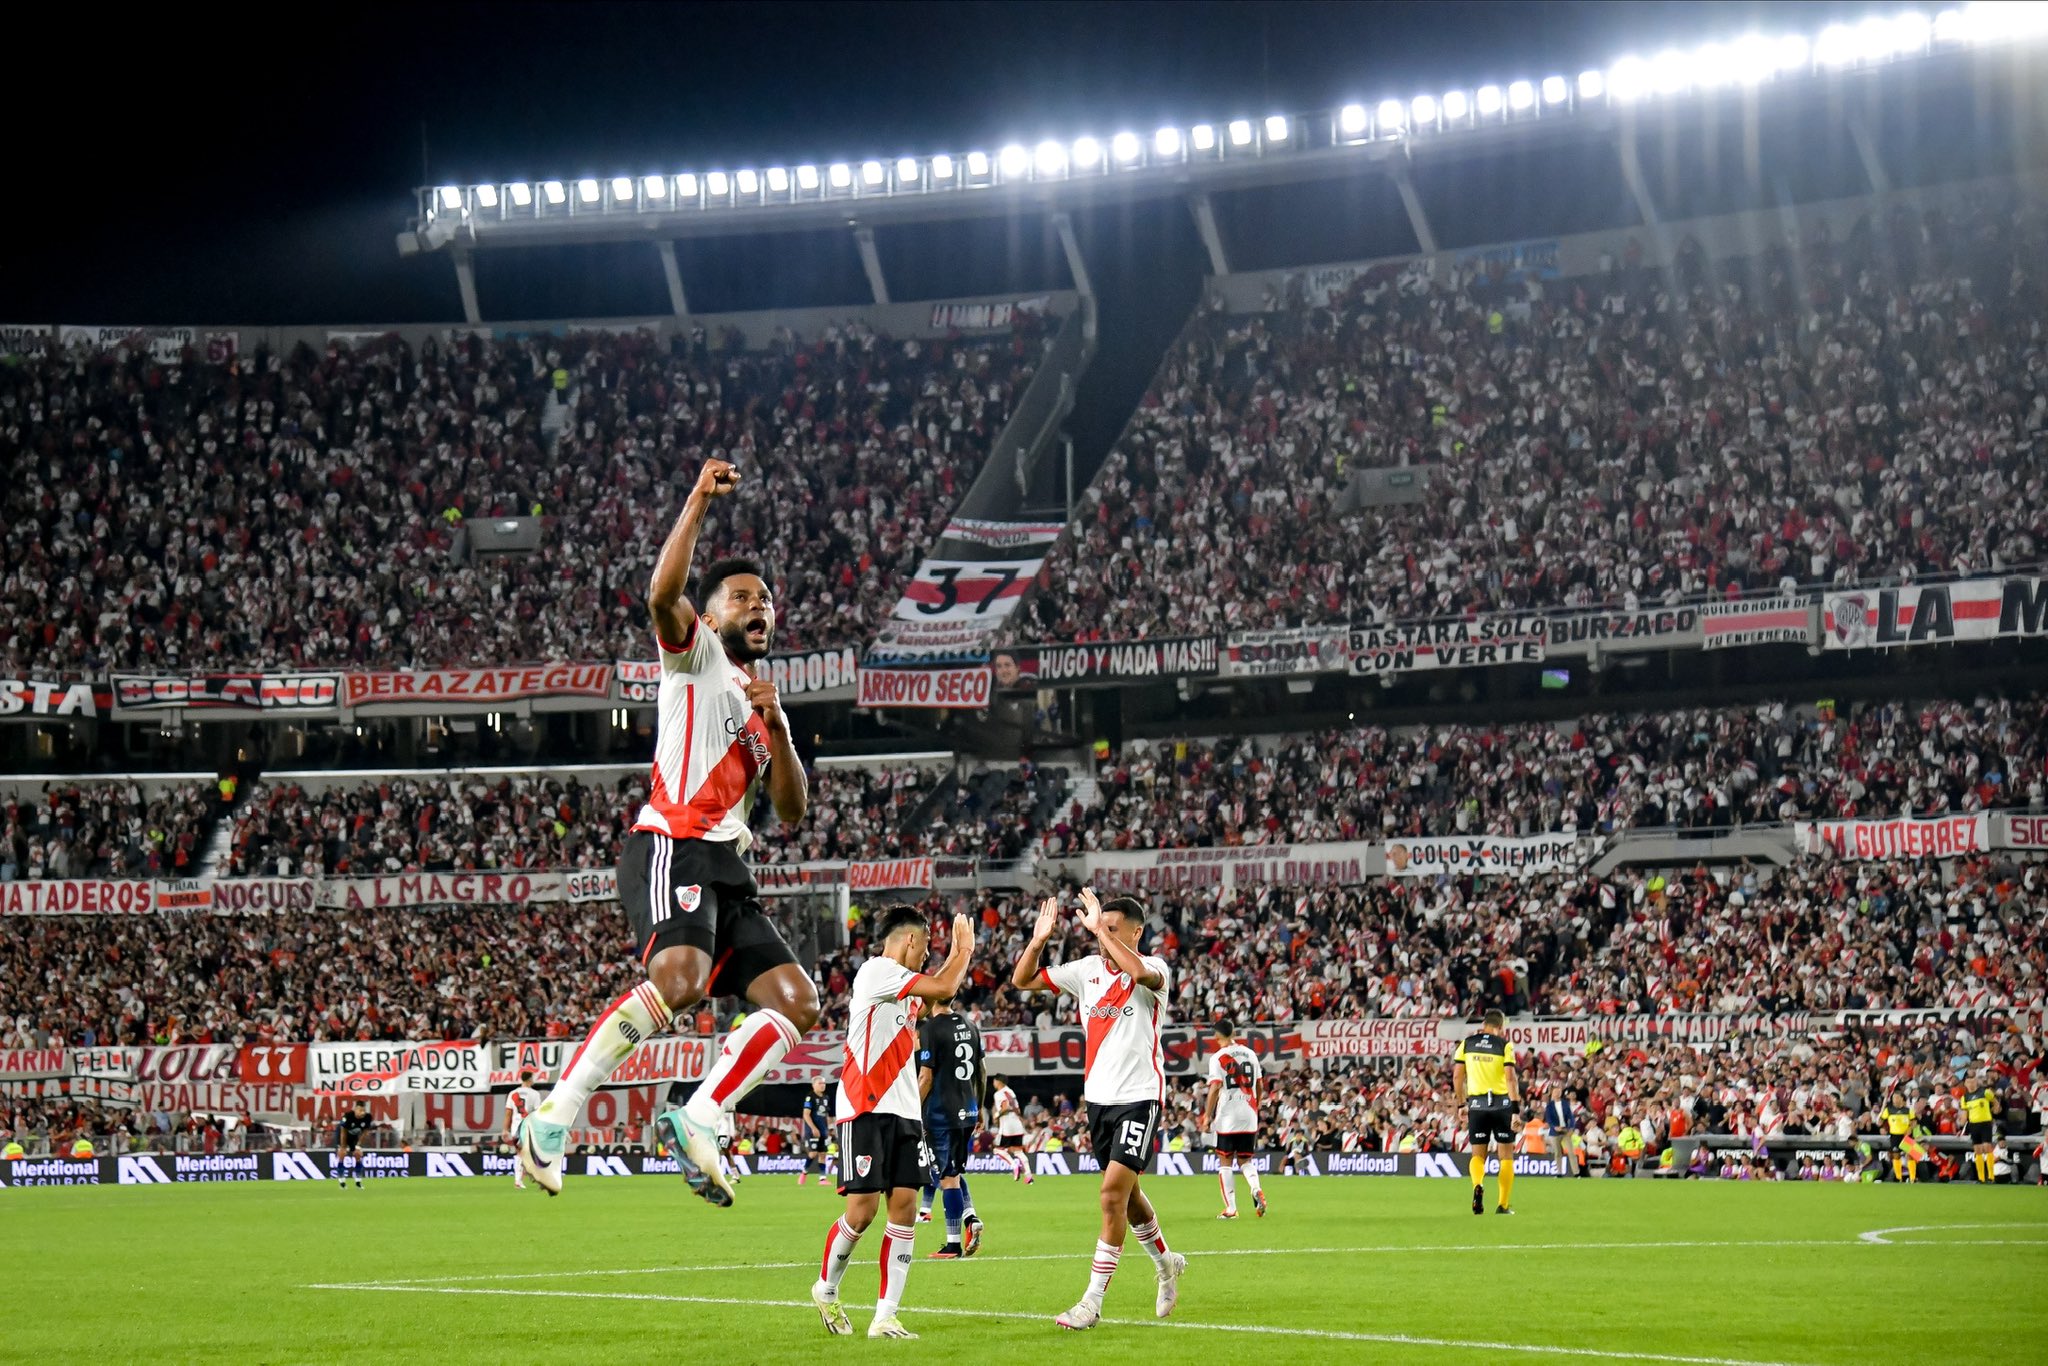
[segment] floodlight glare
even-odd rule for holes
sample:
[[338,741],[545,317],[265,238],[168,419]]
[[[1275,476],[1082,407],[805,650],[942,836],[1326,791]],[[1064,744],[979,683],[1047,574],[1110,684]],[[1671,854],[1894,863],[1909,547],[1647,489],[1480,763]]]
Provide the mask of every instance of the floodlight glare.
[[635,192],[635,185],[631,177],[623,176],[617,176],[611,179],[611,190],[614,200],[630,200],[634,198]]
[[759,177],[756,171],[751,169],[742,169],[735,174],[735,184],[739,193],[747,195],[755,194],[759,187]]
[[577,194],[580,201],[586,204],[594,204],[600,199],[601,189],[598,181],[594,178],[582,178],[577,183]]
[[682,198],[693,198],[697,196],[699,183],[698,178],[694,173],[682,173],[677,176],[678,195]]
[[1660,95],[1671,95],[1679,93],[1686,89],[1693,75],[1686,54],[1674,49],[1666,49],[1655,56],[1651,62],[1651,78],[1653,87]]
[[1416,97],[1411,101],[1410,112],[1416,125],[1421,126],[1435,124],[1439,105],[1434,97],[1425,94]]
[[532,198],[532,192],[530,186],[523,182],[515,182],[507,185],[507,193],[514,207],[524,208],[530,205]]
[[1482,116],[1494,116],[1500,113],[1504,104],[1503,93],[1498,86],[1488,85],[1478,88],[1475,98],[1477,111]]
[[714,171],[706,174],[705,183],[707,195],[714,198],[724,197],[729,192],[730,184],[727,174],[721,171]]
[[1569,90],[1568,82],[1561,76],[1554,75],[1543,79],[1540,88],[1544,104],[1561,104],[1568,98]]
[[643,178],[643,190],[648,199],[661,199],[666,197],[667,191],[667,181],[665,176],[649,175]]
[[1212,150],[1217,144],[1216,129],[1210,124],[1196,124],[1190,131],[1190,142],[1195,150],[1205,152]]
[[566,199],[566,191],[563,182],[556,180],[550,180],[543,183],[542,188],[543,194],[549,204],[561,205]]
[[1133,132],[1124,131],[1113,136],[1111,144],[1111,154],[1114,160],[1121,164],[1129,164],[1138,160],[1142,154],[1142,145],[1139,138]]
[[852,169],[847,163],[832,163],[828,169],[828,177],[831,187],[837,189],[846,189],[852,184]]
[[1340,131],[1347,136],[1359,136],[1365,132],[1367,125],[1367,112],[1362,105],[1353,103],[1343,106],[1339,112],[1338,123]]
[[1034,165],[1039,176],[1052,177],[1062,174],[1066,170],[1067,156],[1065,147],[1056,141],[1046,140],[1037,145],[1034,154]]
[[1266,139],[1270,142],[1277,142],[1289,139],[1291,132],[1290,120],[1285,116],[1275,114],[1267,117],[1264,124]]
[[1814,48],[1815,59],[1823,66],[1836,67],[1848,65],[1855,60],[1855,41],[1853,33],[1846,25],[1834,24],[1821,30]]
[[1397,132],[1405,125],[1406,112],[1399,100],[1387,99],[1379,104],[1376,111],[1376,122],[1381,132]]
[[1955,43],[1964,41],[1967,35],[1964,14],[1960,9],[1948,8],[1937,13],[1933,22],[1933,36],[1936,41],[1944,43]]
[[459,209],[462,203],[462,192],[458,186],[441,186],[438,191],[439,200],[442,208],[451,211]]
[[783,193],[788,190],[790,182],[789,172],[785,168],[779,167],[772,167],[767,170],[765,178],[769,190],[774,193]]
[[814,191],[819,188],[820,176],[818,169],[815,165],[803,164],[796,169],[795,176],[798,187],[805,191]]
[[473,192],[479,206],[488,209],[497,207],[499,200],[497,186],[486,184],[475,186]]
[[1518,111],[1526,110],[1534,105],[1536,98],[1536,93],[1531,81],[1519,80],[1510,84],[1507,91],[1508,104],[1511,110]]
[[1579,75],[1577,85],[1579,98],[1586,101],[1599,99],[1606,90],[1604,74],[1597,70],[1586,70]]
[[908,182],[916,182],[919,178],[919,163],[914,157],[900,157],[896,165],[896,175],[899,183]]
[[1023,176],[1029,168],[1030,156],[1026,149],[1018,144],[1011,144],[1004,147],[998,155],[998,168],[1005,179],[1015,179]]
[[1924,51],[1929,44],[1932,34],[1932,22],[1926,15],[1916,11],[1907,11],[1894,17],[1892,21],[1892,38],[1895,50],[1902,54],[1907,54]]
[[1162,157],[1171,157],[1180,154],[1182,146],[1182,135],[1178,129],[1171,127],[1162,127],[1156,131],[1154,138],[1154,149],[1156,154]]
[[1230,142],[1233,146],[1249,146],[1253,139],[1253,130],[1250,121],[1245,119],[1238,119],[1230,122],[1227,129]]
[[1070,154],[1074,165],[1085,170],[1094,168],[1102,160],[1102,148],[1098,141],[1091,137],[1085,136],[1075,141]]
[[969,152],[967,159],[967,171],[970,176],[981,177],[988,175],[990,165],[990,160],[987,154],[979,151]]
[[1800,35],[1793,34],[1779,38],[1773,46],[1773,59],[1776,69],[1782,71],[1798,71],[1807,68],[1812,59],[1812,49],[1807,39]]
[[931,158],[930,167],[933,178],[937,180],[948,180],[952,178],[954,167],[953,159],[949,155],[939,154]]
[[1773,46],[1769,40],[1758,34],[1752,33],[1738,38],[1726,48],[1729,72],[1734,81],[1748,85],[1760,83],[1771,75],[1775,65]]
[[886,179],[886,168],[878,160],[868,160],[863,163],[861,169],[861,177],[864,184],[870,187],[878,187],[884,184]]
[[1450,91],[1443,96],[1441,101],[1443,115],[1448,120],[1463,120],[1468,116],[1471,106],[1469,97],[1462,91]]

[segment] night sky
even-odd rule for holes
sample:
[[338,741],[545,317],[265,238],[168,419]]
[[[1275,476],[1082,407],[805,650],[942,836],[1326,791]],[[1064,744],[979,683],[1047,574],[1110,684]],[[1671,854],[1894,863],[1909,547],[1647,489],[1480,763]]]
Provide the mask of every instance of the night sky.
[[[1734,36],[1748,28],[1806,32],[1892,6],[1828,4],[784,4],[338,6],[295,13],[97,12],[83,5],[47,25],[40,50],[71,55],[76,77],[57,80],[45,103],[19,104],[11,144],[17,187],[30,190],[0,286],[0,321],[175,324],[458,320],[460,304],[446,259],[400,261],[394,246],[420,183],[690,169],[926,152],[1337,105],[1604,65],[1623,53]],[[632,311],[659,298],[659,268],[647,262],[589,250],[575,261],[480,265],[486,317]],[[695,307],[841,301],[851,245],[797,241],[709,251],[688,271]],[[993,251],[1044,259],[1041,227],[981,228]],[[971,261],[898,293],[968,292]]]

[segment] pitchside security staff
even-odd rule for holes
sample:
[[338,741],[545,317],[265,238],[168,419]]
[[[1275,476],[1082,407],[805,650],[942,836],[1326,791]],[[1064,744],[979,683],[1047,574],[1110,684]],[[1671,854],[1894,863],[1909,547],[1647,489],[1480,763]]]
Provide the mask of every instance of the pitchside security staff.
[[1470,1173],[1473,1183],[1472,1211],[1475,1215],[1484,1213],[1484,1174],[1489,1142],[1500,1162],[1498,1214],[1512,1214],[1510,1202],[1514,1176],[1515,1115],[1521,1101],[1515,1070],[1513,1045],[1506,1036],[1506,1017],[1495,1009],[1484,1016],[1481,1030],[1461,1042],[1454,1059],[1453,1084],[1467,1106],[1471,1153]]

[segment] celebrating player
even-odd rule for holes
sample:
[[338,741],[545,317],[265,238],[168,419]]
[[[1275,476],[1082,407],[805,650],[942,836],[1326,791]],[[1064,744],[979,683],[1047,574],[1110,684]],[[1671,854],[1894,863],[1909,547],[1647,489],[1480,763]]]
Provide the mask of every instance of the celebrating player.
[[1005,1079],[997,1078],[992,1097],[992,1112],[996,1125],[996,1153],[1011,1168],[1014,1180],[1023,1180],[1027,1185],[1035,1182],[1025,1150],[1026,1133],[1016,1095]]
[[336,1144],[343,1168],[340,1187],[345,1189],[348,1178],[353,1175],[358,1190],[363,1187],[360,1165],[362,1137],[372,1124],[365,1100],[358,1098],[351,1109],[344,1113],[339,1123]]
[[[521,1124],[536,1112],[541,1102],[540,1093],[531,1085],[536,1074],[533,1068],[523,1068],[520,1073],[520,1084],[508,1097],[504,1135],[507,1144],[516,1145]],[[525,1189],[524,1170],[515,1160],[513,1174],[516,1189]]]
[[978,1027],[955,1009],[953,1001],[939,1001],[919,1028],[918,1088],[924,1100],[924,1118],[943,1195],[947,1242],[931,1256],[939,1260],[975,1254],[981,1242],[981,1222],[969,1215],[964,1192],[966,1164],[980,1119],[979,1099],[984,1081],[983,1045]]
[[805,1096],[802,1108],[802,1127],[807,1153],[804,1169],[799,1175],[798,1183],[801,1187],[815,1170],[820,1187],[824,1186],[830,1158],[829,1151],[832,1102],[828,1097],[826,1080],[817,1077],[813,1080],[811,1092]]
[[648,599],[661,659],[656,750],[648,796],[621,851],[617,886],[647,978],[612,1003],[598,1020],[536,1116],[521,1126],[520,1161],[551,1196],[561,1190],[565,1137],[587,1098],[645,1040],[667,1029],[675,1013],[708,995],[745,998],[756,1008],[727,1036],[721,1055],[685,1107],[658,1115],[657,1126],[693,1191],[715,1206],[730,1206],[734,1195],[719,1162],[718,1122],[817,1022],[816,988],[761,908],[757,885],[742,857],[752,840],[746,819],[763,784],[781,821],[793,825],[807,813],[808,789],[774,685],[748,670],[768,653],[777,616],[773,593],[757,566],[746,560],[715,561],[699,577],[697,609],[683,593],[699,532],[712,502],[736,489],[740,476],[731,463],[708,460],[659,555]]
[[1261,1072],[1257,1057],[1250,1049],[1235,1041],[1232,1021],[1223,1018],[1215,1026],[1217,1048],[1209,1063],[1207,1093],[1202,1128],[1214,1134],[1214,1147],[1224,1204],[1219,1219],[1236,1219],[1235,1173],[1241,1169],[1249,1186],[1257,1216],[1264,1218],[1267,1208],[1256,1166],[1257,1110]]
[[1500,1010],[1490,1010],[1483,1017],[1481,1030],[1465,1038],[1454,1055],[1453,1090],[1466,1104],[1471,1148],[1470,1173],[1473,1183],[1472,1212],[1476,1215],[1484,1213],[1484,1176],[1489,1141],[1499,1161],[1497,1214],[1512,1214],[1511,1195],[1514,1182],[1515,1113],[1521,1101],[1512,1042],[1506,1036],[1506,1017]]
[[1101,904],[1091,889],[1083,889],[1081,924],[1099,940],[1100,952],[1041,971],[1039,959],[1059,922],[1059,898],[1043,900],[1030,942],[1012,974],[1016,989],[1062,991],[1076,998],[1086,1030],[1084,1091],[1092,1150],[1103,1170],[1100,1198],[1102,1221],[1088,1288],[1081,1301],[1054,1320],[1062,1327],[1084,1331],[1099,1322],[1104,1295],[1120,1259],[1127,1230],[1135,1234],[1153,1260],[1157,1271],[1156,1317],[1169,1317],[1177,1300],[1178,1279],[1186,1269],[1186,1257],[1171,1251],[1158,1227],[1155,1211],[1138,1184],[1158,1148],[1164,1089],[1160,1037],[1162,1001],[1170,976],[1164,959],[1142,956],[1136,947],[1144,929],[1144,908],[1135,898],[1120,896]]
[[852,983],[844,1056],[835,1107],[841,1157],[839,1189],[846,1197],[846,1211],[829,1230],[819,1278],[811,1295],[829,1334],[848,1335],[853,1329],[839,1298],[839,1288],[857,1242],[886,1200],[887,1221],[880,1254],[881,1277],[876,1312],[867,1332],[870,1338],[916,1338],[896,1318],[913,1256],[917,1195],[930,1178],[931,1154],[925,1140],[913,1063],[918,1044],[906,998],[934,1002],[952,999],[967,974],[974,942],[973,920],[964,914],[953,917],[950,951],[939,973],[919,972],[929,953],[929,929],[921,912],[908,905],[883,910],[872,942],[876,954],[861,966]]

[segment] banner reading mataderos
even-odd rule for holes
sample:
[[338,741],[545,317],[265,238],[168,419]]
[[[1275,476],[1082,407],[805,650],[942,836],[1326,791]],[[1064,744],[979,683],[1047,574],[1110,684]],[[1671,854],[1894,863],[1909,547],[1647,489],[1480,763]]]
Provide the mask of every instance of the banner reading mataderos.
[[1479,617],[1471,620],[1441,620],[1352,627],[1348,635],[1350,669],[1356,675],[1377,675],[1442,669],[1542,662],[1546,656],[1547,637],[1544,618],[1535,613]]
[[1274,676],[1339,671],[1348,668],[1350,627],[1342,624],[1279,629],[1230,632],[1218,673],[1224,677]]
[[1134,851],[1090,851],[1083,858],[1089,880],[1101,893],[1149,894],[1208,887],[1226,890],[1265,884],[1294,887],[1360,885],[1368,880],[1373,845],[1361,841],[1308,844]]
[[1219,671],[1221,656],[1219,640],[1211,636],[1111,642],[1037,645],[997,650],[991,657],[997,688],[1025,690],[1042,687],[1109,685],[1178,677],[1214,677]]
[[1004,558],[993,548],[985,560],[929,559],[920,564],[867,654],[868,660],[938,660],[984,658],[990,641],[1029,589],[1044,560],[1039,554],[1023,558]]
[[1477,835],[1457,837],[1421,837],[1388,842],[1385,851],[1385,870],[1389,877],[1476,876],[1504,876],[1519,877],[1574,870],[1587,860],[1588,850],[1575,835],[1552,835],[1521,837]]
[[307,1082],[317,1091],[363,1096],[434,1092],[474,1092],[488,1089],[490,1068],[489,1045],[473,1040],[430,1043],[322,1043],[307,1045]]
[[383,707],[470,705],[484,707],[505,702],[558,697],[609,699],[614,665],[603,663],[552,663],[525,667],[365,672],[344,674],[344,702],[352,709],[376,710]]
[[1811,598],[1794,595],[1768,597],[1711,603],[1700,610],[1704,649],[1735,648],[1768,643],[1811,643],[1813,602]]
[[138,879],[77,879],[0,882],[0,916],[24,915],[103,914],[150,914],[156,909],[153,883]]
[[1823,599],[1823,646],[1831,651],[1987,640],[2008,637],[2039,637],[2048,633],[2048,577],[2013,577],[1829,593]]
[[42,719],[95,718],[107,709],[109,698],[104,686],[82,681],[61,681],[17,677],[0,679],[0,721],[34,721]]
[[334,714],[339,708],[341,686],[339,674],[217,673],[185,676],[114,675],[111,680],[114,716],[170,710],[281,712],[308,714]]
[[1856,860],[1920,857],[1945,857],[1986,851],[1989,847],[1989,816],[1982,813],[1921,818],[1865,819],[1795,823],[1795,844],[1801,852]]

